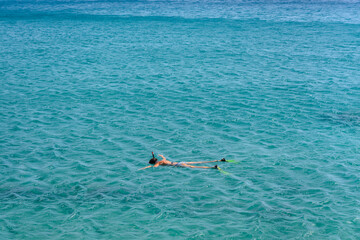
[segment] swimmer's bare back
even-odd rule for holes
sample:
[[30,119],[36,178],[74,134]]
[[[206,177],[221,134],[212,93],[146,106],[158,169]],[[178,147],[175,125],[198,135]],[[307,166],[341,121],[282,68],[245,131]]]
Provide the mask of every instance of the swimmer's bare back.
[[157,167],[161,165],[164,166],[171,166],[182,167],[195,168],[212,169],[216,169],[218,168],[216,164],[214,167],[200,166],[194,166],[190,164],[209,163],[216,162],[225,161],[225,159],[219,160],[208,161],[196,162],[172,162],[167,160],[163,155],[159,154],[159,156],[163,159],[160,161],[156,161],[158,160],[154,157],[154,153],[153,155],[153,157],[149,162],[150,164],[154,164],[155,165],[150,165],[146,167],[139,169],[140,170],[141,170],[152,167]]

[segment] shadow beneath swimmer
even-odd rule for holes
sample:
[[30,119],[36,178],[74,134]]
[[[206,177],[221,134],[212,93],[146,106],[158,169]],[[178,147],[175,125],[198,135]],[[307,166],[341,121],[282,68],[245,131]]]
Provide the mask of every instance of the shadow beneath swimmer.
[[334,124],[339,124],[349,126],[360,126],[360,113],[332,113],[328,114],[321,114],[320,116],[320,120],[330,122]]

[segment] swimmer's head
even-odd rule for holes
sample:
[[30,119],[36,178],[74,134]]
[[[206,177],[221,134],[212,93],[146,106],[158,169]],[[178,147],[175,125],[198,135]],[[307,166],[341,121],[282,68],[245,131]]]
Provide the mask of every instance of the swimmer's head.
[[152,154],[153,158],[151,160],[150,158],[149,164],[155,164],[157,162],[157,158],[155,158],[153,151]]

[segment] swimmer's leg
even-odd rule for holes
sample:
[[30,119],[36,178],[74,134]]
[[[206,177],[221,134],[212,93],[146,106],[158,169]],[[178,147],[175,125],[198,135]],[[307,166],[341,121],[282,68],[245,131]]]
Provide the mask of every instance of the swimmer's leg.
[[213,169],[218,167],[217,166],[217,165],[214,167],[198,166],[194,166],[186,164],[182,164],[181,166],[183,167],[196,168]]
[[208,161],[194,162],[186,162],[186,164],[192,164],[207,163],[218,162],[222,160],[214,160],[212,161]]

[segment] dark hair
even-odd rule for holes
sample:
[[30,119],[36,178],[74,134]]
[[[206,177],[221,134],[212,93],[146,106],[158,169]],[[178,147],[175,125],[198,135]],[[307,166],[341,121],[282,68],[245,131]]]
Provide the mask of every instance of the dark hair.
[[155,158],[153,151],[152,154],[153,158],[151,160],[150,158],[149,164],[155,164],[157,162],[157,158]]
[[157,159],[155,158],[151,158],[153,159],[150,159],[149,163],[151,164],[155,164],[157,161]]

